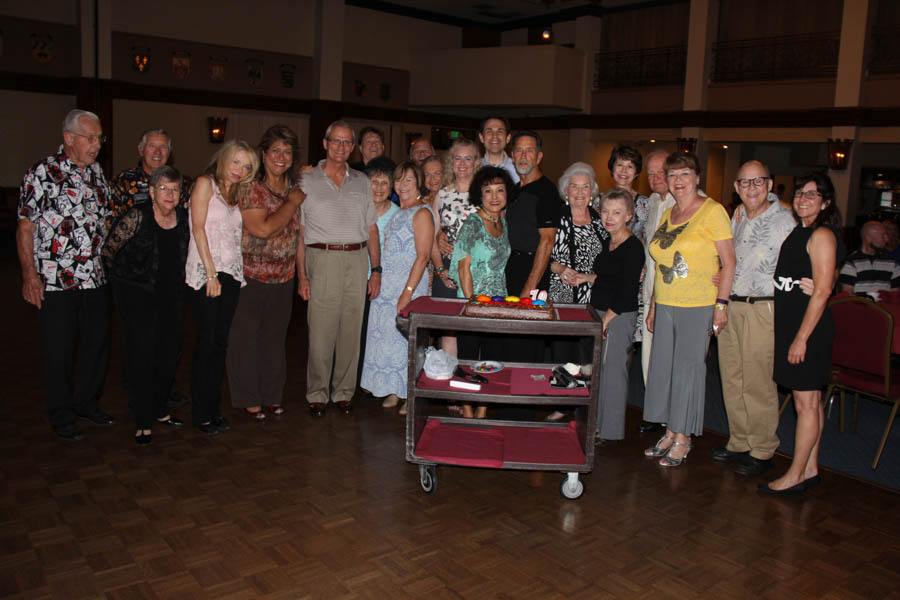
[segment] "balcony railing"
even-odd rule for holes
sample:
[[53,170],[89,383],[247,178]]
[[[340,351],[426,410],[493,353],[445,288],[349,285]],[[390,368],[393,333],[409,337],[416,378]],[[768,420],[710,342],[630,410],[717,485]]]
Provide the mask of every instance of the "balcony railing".
[[682,85],[685,77],[686,46],[672,46],[634,51],[598,53],[595,56],[595,65],[593,90],[618,87],[641,87],[667,85]]
[[869,66],[868,70],[870,74],[881,74],[900,73],[900,26],[875,26],[872,31],[872,42]]
[[836,77],[840,38],[840,32],[821,33],[785,36],[734,41],[717,43],[714,47],[712,81],[717,82],[821,78]]

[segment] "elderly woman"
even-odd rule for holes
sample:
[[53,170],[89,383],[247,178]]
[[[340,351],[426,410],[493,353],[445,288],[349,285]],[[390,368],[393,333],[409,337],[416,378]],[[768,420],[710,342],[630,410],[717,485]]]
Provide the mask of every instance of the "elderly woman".
[[[691,435],[701,435],[703,428],[706,372],[705,361],[710,334],[716,335],[727,325],[727,305],[735,269],[735,256],[729,219],[723,207],[716,200],[699,196],[700,166],[695,155],[688,153],[674,153],[666,159],[665,168],[669,189],[675,199],[675,205],[664,213],[649,245],[649,252],[656,263],[653,297],[647,315],[647,327],[654,335],[645,399],[644,419],[650,422],[667,423],[667,431],[655,446],[645,450],[645,456],[658,457],[661,466],[679,466],[692,448]],[[719,286],[713,285],[713,276],[719,272]]]
[[277,416],[283,414],[282,399],[286,377],[285,339],[293,305],[293,282],[299,242],[299,208],[305,196],[295,185],[294,157],[299,154],[299,139],[291,129],[283,125],[274,125],[265,131],[257,148],[261,165],[258,177],[250,186],[249,194],[239,202],[243,221],[242,254],[246,286],[241,290],[229,337],[226,362],[232,406],[244,409],[250,418],[259,421],[267,418],[262,406]]
[[[442,257],[442,266],[437,271],[440,278],[436,280],[432,292],[434,297],[457,297],[458,293],[453,272],[445,271],[450,265],[450,258],[454,250],[454,245],[461,227],[467,216],[475,212],[476,208],[469,201],[470,186],[481,161],[478,145],[466,138],[458,138],[451,144],[443,169],[443,177],[444,187],[439,190],[432,206],[439,219],[440,228],[436,233],[437,248]],[[442,349],[452,355],[457,355],[457,337],[444,335],[441,342]]]
[[183,329],[184,276],[188,245],[190,237],[187,212],[179,204],[182,181],[182,175],[172,167],[162,166],[155,170],[149,181],[150,202],[132,208],[115,223],[102,250],[104,263],[111,280],[124,343],[128,403],[135,422],[135,440],[137,444],[149,444],[152,440],[152,426],[156,423],[166,426],[182,426],[182,422],[167,412],[167,399],[174,380]]
[[[799,224],[783,242],[774,274],[775,286],[775,330],[774,381],[792,391],[797,414],[794,450],[791,465],[786,473],[772,482],[759,484],[759,490],[766,494],[779,495],[799,493],[818,485],[818,451],[824,424],[822,389],[829,381],[834,324],[827,302],[834,286],[837,240],[831,228],[840,226],[840,216],[834,202],[835,196],[833,184],[827,176],[816,172],[800,178],[793,199],[794,212]],[[813,282],[812,296],[805,295],[799,285],[791,286],[783,283],[811,277]]]
[[371,303],[367,334],[368,340],[360,385],[377,397],[385,397],[384,407],[396,406],[399,398],[405,399],[399,413],[406,414],[406,406],[408,367],[408,340],[396,327],[396,317],[413,299],[427,294],[429,276],[427,269],[434,241],[434,217],[419,193],[424,181],[421,169],[413,161],[404,161],[393,171],[394,189],[400,201],[399,209],[385,226],[382,260],[383,270],[381,292]]
[[[513,184],[507,170],[497,167],[482,167],[474,177],[469,199],[476,212],[464,221],[458,233],[450,264],[450,272],[458,287],[458,297],[469,298],[479,295],[507,296],[505,266],[511,252],[506,221],[502,216],[507,203],[507,198]],[[486,354],[490,354],[497,341],[489,335],[473,340]],[[474,414],[471,405],[463,404],[463,415],[468,418],[484,418],[487,408],[481,405]],[[478,349],[473,347],[473,352],[477,355]]]
[[220,394],[231,324],[237,304],[240,289],[245,283],[242,252],[242,220],[239,204],[246,201],[260,162],[256,152],[244,141],[230,140],[215,154],[204,174],[196,180],[191,197],[190,219],[191,235],[186,267],[186,282],[192,289],[192,310],[195,327],[195,342],[192,363],[192,422],[201,432],[212,435],[231,428],[220,412]]

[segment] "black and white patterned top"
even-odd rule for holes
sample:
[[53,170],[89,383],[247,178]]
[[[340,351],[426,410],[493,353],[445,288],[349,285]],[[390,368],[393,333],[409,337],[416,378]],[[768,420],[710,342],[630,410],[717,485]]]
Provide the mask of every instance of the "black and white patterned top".
[[[591,206],[588,210],[591,216],[591,224],[577,225],[573,223],[570,206],[561,209],[560,220],[550,260],[571,268],[581,273],[592,273],[595,258],[602,250],[610,236],[602,224],[600,216]],[[592,285],[588,282],[574,287],[564,283],[558,274],[551,272],[549,296],[554,303],[576,303],[585,304],[590,302]]]
[[21,184],[17,215],[19,219],[29,219],[34,225],[34,260],[36,269],[44,284],[45,291],[61,291],[75,289],[96,289],[107,283],[99,254],[107,233],[105,221],[109,211],[110,191],[100,165],[95,162],[82,169],[68,158],[61,144],[56,155],[47,157],[28,170]]
[[468,215],[474,213],[477,209],[468,202],[469,192],[460,192],[452,187],[443,187],[438,192],[438,215],[441,228],[447,236],[448,243],[454,244],[463,223]]

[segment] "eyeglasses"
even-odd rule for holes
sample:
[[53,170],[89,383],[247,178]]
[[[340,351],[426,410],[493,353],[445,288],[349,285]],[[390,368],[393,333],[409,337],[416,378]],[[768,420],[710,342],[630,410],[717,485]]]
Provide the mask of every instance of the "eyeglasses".
[[768,177],[754,177],[756,178],[738,179],[736,181],[740,188],[748,188],[751,184],[756,187],[763,187],[769,179]]
[[692,169],[679,172],[668,172],[666,175],[668,179],[676,180],[677,179],[686,179],[691,177],[695,175]]
[[181,186],[174,185],[170,186],[164,185],[159,185],[155,187],[159,192],[164,194],[168,193],[172,193],[176,195],[179,195],[181,191]]
[[802,197],[808,200],[815,200],[823,196],[820,192],[813,190],[809,190],[804,192],[801,188],[794,191],[794,198]]
[[333,145],[340,146],[349,147],[353,146],[353,140],[344,140],[328,138],[328,142]]
[[107,136],[103,135],[98,136],[96,135],[87,135],[76,132],[70,131],[71,134],[82,137],[86,138],[90,143],[99,142],[101,145],[107,142]]

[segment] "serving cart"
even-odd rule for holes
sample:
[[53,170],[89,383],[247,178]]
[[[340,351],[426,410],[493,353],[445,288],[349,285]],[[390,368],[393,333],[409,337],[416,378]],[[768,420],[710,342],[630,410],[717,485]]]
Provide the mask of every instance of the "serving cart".
[[[419,466],[421,488],[428,494],[437,490],[437,464],[504,469],[558,471],[565,474],[560,487],[563,496],[574,500],[582,495],[584,488],[578,474],[590,472],[593,467],[602,337],[602,319],[590,305],[558,304],[553,307],[557,319],[540,321],[473,317],[462,315],[466,300],[420,297],[410,303],[397,318],[398,325],[409,339],[408,410],[406,421],[406,460]],[[593,338],[592,370],[589,384],[585,388],[563,389],[550,387],[553,364],[507,363],[499,372],[479,373],[489,381],[476,391],[462,390],[450,386],[449,381],[428,378],[424,373],[425,351],[433,333],[444,331],[471,332],[541,336],[576,336]],[[497,405],[528,405],[546,407],[574,407],[574,418],[566,422],[512,421],[453,417],[447,414],[447,405],[463,403]],[[475,361],[460,360],[460,365],[469,373]]]

